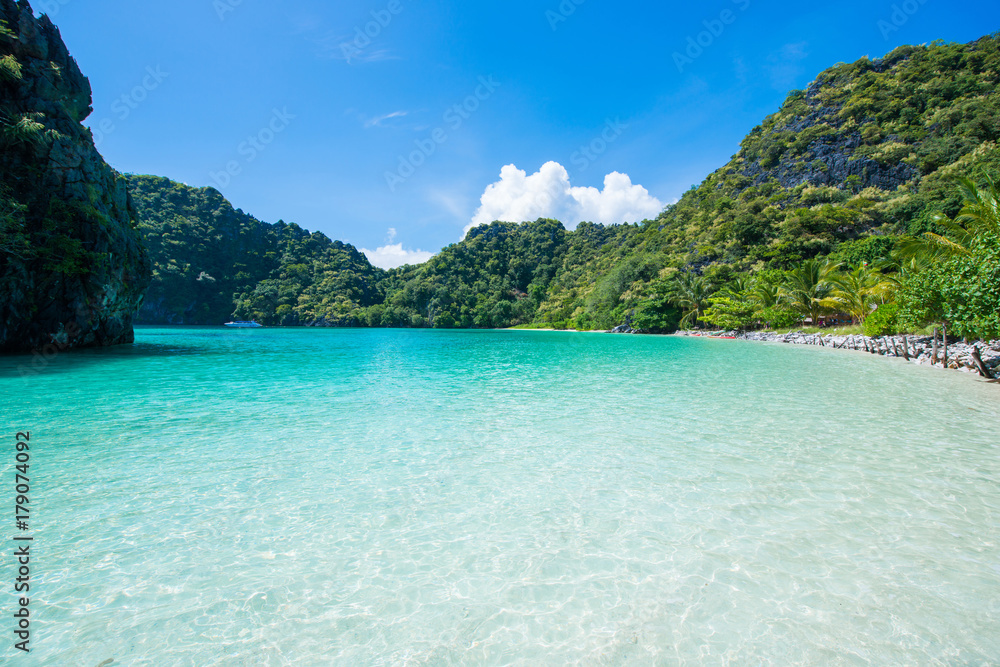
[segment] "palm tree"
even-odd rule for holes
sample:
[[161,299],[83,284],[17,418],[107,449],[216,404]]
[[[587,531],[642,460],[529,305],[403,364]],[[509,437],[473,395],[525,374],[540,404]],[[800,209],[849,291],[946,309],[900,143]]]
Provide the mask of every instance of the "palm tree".
[[751,299],[763,309],[769,308],[777,306],[781,298],[782,291],[779,283],[758,279],[753,282],[749,293]]
[[901,250],[905,256],[912,258],[923,257],[933,259],[946,259],[952,257],[971,255],[973,243],[978,236],[987,233],[1000,236],[1000,195],[997,190],[997,184],[991,179],[987,177],[988,188],[980,188],[969,178],[963,177],[957,180],[965,204],[954,221],[940,215],[935,218],[935,223],[944,230],[944,234],[925,233],[922,238],[904,241],[901,245]]
[[693,324],[697,328],[699,319],[708,305],[708,299],[713,294],[714,288],[707,278],[690,271],[678,274],[675,278],[670,300],[686,312],[679,325],[683,328]]
[[885,303],[892,291],[894,285],[879,271],[862,265],[849,273],[836,272],[830,275],[828,281],[834,287],[831,295],[822,301],[830,308],[838,308],[851,315],[855,324],[864,324],[865,319],[872,313],[876,306]]
[[805,317],[811,318],[813,325],[818,325],[820,316],[829,309],[829,297],[833,288],[830,278],[837,269],[837,265],[828,260],[822,261],[811,259],[805,261],[789,273],[781,291],[782,298],[788,306]]

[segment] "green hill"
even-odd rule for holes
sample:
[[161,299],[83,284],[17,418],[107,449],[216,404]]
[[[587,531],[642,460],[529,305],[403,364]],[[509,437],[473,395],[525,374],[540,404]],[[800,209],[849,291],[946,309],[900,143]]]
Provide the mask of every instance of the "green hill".
[[611,228],[585,222],[572,232],[553,219],[521,224],[498,222],[472,230],[464,241],[447,247],[426,264],[387,271],[376,269],[352,247],[283,223],[268,225],[234,209],[213,189],[196,190],[154,177],[132,177],[131,186],[154,262],[154,283],[142,311],[143,321],[202,323],[217,322],[233,314],[272,324],[465,327],[548,326],[588,329],[645,323],[642,328],[661,330],[676,326],[683,299],[676,296],[678,276],[698,278],[713,291],[724,289],[735,295],[755,281],[780,284],[787,272],[814,258],[829,258],[849,269],[890,257],[897,248],[927,232],[944,232],[937,216],[956,217],[963,204],[955,179],[969,174],[985,185],[985,174],[1000,172],[1000,95],[1000,41],[996,35],[972,43],[901,47],[884,58],[834,66],[821,74],[805,91],[793,91],[779,110],[748,134],[734,158],[654,219]]
[[373,267],[356,248],[283,222],[268,224],[232,207],[216,189],[208,188],[195,189],[158,176],[129,176],[129,188],[139,216],[141,229],[153,261],[153,280],[139,314],[139,323],[182,324],[220,324],[235,316],[257,318],[270,324],[297,325],[337,325],[353,322],[352,312],[382,301],[383,295],[377,288],[383,272]]

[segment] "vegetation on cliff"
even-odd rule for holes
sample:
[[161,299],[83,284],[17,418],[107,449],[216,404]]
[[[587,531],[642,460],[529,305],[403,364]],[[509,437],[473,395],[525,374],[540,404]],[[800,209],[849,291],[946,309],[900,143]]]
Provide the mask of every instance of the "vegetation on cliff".
[[90,132],[80,123],[91,112],[91,86],[69,54],[56,29],[47,17],[36,18],[27,2],[0,1],[0,351],[42,350],[51,345],[64,348],[129,342],[133,339],[132,318],[148,283],[149,259],[142,245],[124,179],[110,168],[96,151]]
[[129,176],[129,187],[140,217],[140,228],[153,259],[152,283],[139,315],[139,322],[182,324],[220,324],[234,315],[277,325],[338,325],[353,322],[352,313],[382,300],[378,286],[383,273],[370,265],[365,257],[351,246],[287,223],[267,224],[231,206],[214,188],[197,189],[156,176]]

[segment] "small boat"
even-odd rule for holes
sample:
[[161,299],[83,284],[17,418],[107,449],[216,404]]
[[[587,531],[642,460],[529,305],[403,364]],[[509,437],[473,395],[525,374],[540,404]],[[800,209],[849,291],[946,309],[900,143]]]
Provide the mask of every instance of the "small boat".
[[233,322],[227,322],[224,326],[232,328],[262,328],[262,325],[254,321],[235,321]]

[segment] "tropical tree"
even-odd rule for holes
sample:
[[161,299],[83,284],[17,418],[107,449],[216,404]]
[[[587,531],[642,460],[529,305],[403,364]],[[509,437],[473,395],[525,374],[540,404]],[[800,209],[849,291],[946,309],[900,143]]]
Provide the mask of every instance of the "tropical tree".
[[781,283],[762,279],[757,279],[753,283],[749,293],[751,299],[763,309],[772,308],[779,305],[781,299],[782,291]]
[[861,266],[848,273],[837,272],[830,275],[828,281],[833,288],[830,296],[823,300],[828,307],[841,310],[851,315],[855,324],[862,324],[878,305],[886,303],[893,290],[893,283],[887,280],[880,271],[865,266]]
[[901,243],[901,249],[905,257],[912,259],[944,260],[959,257],[970,257],[973,253],[973,246],[977,238],[984,235],[1000,236],[1000,199],[996,184],[991,178],[987,177],[988,188],[980,188],[974,181],[967,177],[957,179],[959,189],[964,199],[964,205],[954,221],[938,214],[933,221],[943,230],[942,234],[927,232],[919,239],[909,239]]
[[903,276],[897,298],[900,308],[900,320],[910,326],[922,326],[931,323],[944,325],[959,336],[974,338],[992,338],[1000,335],[1000,209],[996,182],[987,178],[988,188],[979,188],[971,179],[963,178],[957,182],[965,203],[955,220],[937,220],[944,233],[940,235],[928,234],[909,248],[914,259],[931,260],[931,265]]
[[788,272],[786,281],[781,290],[782,299],[786,305],[804,317],[811,318],[814,325],[818,324],[820,317],[830,309],[829,298],[834,287],[830,279],[837,269],[837,265],[829,261],[821,261],[817,259],[811,259],[803,262],[794,269]]
[[684,314],[680,323],[681,327],[693,326],[697,327],[700,319],[709,305],[709,299],[714,292],[714,287],[706,277],[688,271],[676,275],[671,295],[671,301],[676,305],[681,308]]

